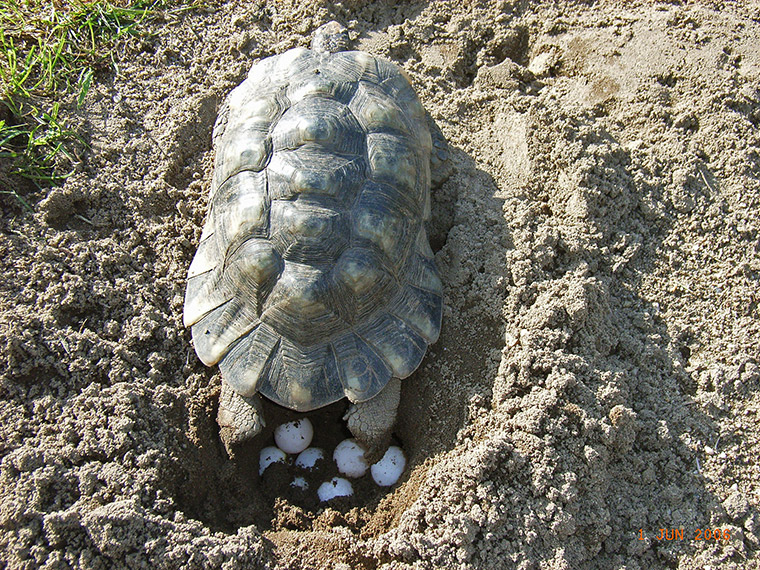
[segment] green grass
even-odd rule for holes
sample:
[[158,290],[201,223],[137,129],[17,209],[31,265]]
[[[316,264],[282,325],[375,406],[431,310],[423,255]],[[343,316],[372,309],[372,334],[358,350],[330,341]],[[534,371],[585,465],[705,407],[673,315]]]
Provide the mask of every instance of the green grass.
[[[66,127],[59,117],[59,103],[53,102],[50,109],[41,111],[33,106],[28,111],[15,106],[18,102],[11,100],[6,103],[15,117],[21,117],[25,121],[17,124],[8,124],[4,121],[0,121],[0,159],[8,159],[13,166],[10,173],[22,176],[36,183],[38,187],[61,183],[71,172],[63,170],[74,163],[75,159],[70,148],[76,140],[85,145],[74,131]],[[24,208],[31,209],[28,203],[20,199]]]
[[[72,172],[78,151],[86,144],[69,125],[60,102],[74,103],[81,107],[100,70],[117,69],[115,53],[124,48],[135,38],[146,35],[145,23],[167,19],[181,11],[196,7],[196,3],[186,0],[76,0],[68,2],[57,0],[0,0],[0,105],[6,108],[0,108],[0,161],[6,161],[6,173],[31,180],[38,188],[59,184]],[[0,193],[14,193],[24,208],[31,209],[31,205],[15,192],[0,187]]]

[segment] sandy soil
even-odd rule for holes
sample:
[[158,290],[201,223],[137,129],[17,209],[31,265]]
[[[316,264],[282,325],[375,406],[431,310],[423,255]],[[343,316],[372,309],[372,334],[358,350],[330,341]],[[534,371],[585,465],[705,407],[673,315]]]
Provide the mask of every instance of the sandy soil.
[[[101,76],[81,112],[67,104],[92,147],[69,182],[38,199],[34,216],[3,195],[0,222],[0,568],[339,568],[693,569],[758,567],[760,486],[758,277],[760,270],[760,8],[750,2],[500,2],[390,5],[229,3],[156,25],[156,35],[122,58],[117,76]],[[211,129],[221,101],[255,60],[307,42],[310,31],[333,17],[350,25],[360,48],[401,64],[452,145],[455,173],[434,195],[431,233],[445,288],[444,329],[416,374],[405,381],[396,436],[409,455],[410,468],[391,493],[364,492],[361,503],[322,509],[298,506],[257,477],[255,445],[231,462],[223,451],[214,420],[220,377],[197,360],[181,321],[185,273],[198,242],[211,172]],[[335,430],[341,410],[334,406],[315,419],[322,434]],[[663,528],[675,540],[656,540]]]

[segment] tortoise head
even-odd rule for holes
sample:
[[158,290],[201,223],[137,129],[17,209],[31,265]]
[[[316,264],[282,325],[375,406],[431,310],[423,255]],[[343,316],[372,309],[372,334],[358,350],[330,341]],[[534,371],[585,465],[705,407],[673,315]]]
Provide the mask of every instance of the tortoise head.
[[331,53],[347,50],[351,42],[346,27],[335,21],[330,21],[317,29],[312,36],[311,49],[318,52]]

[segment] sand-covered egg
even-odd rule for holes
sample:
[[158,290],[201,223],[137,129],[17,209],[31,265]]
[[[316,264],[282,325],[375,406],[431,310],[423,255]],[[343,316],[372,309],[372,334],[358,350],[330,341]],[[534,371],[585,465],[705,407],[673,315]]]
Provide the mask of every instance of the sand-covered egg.
[[390,446],[380,461],[372,465],[370,469],[372,477],[376,484],[382,487],[394,485],[398,481],[406,466],[406,458],[401,448],[394,446]]
[[290,485],[293,487],[298,488],[302,490],[306,490],[309,487],[308,483],[304,477],[299,476],[294,478]]
[[320,501],[325,502],[340,497],[347,497],[353,495],[353,488],[351,484],[347,479],[340,477],[334,477],[329,481],[322,483],[318,489],[317,493]]
[[260,453],[259,466],[259,475],[262,475],[267,468],[272,464],[277,462],[286,463],[287,461],[287,457],[284,451],[277,447],[270,446],[262,449]]
[[367,472],[368,465],[365,459],[365,449],[355,439],[347,439],[338,444],[333,455],[334,460],[340,473],[352,478],[362,477]]
[[296,459],[295,464],[298,467],[305,469],[311,469],[315,467],[318,461],[324,459],[324,452],[322,449],[314,447],[310,447],[301,452]]
[[307,418],[303,418],[283,424],[277,427],[274,432],[274,437],[276,445],[283,451],[288,454],[293,454],[300,453],[310,446],[314,433],[312,423]]

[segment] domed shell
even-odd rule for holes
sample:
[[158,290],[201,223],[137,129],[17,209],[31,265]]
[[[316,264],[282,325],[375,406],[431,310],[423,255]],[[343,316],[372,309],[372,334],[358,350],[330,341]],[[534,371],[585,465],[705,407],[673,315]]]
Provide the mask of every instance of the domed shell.
[[196,353],[206,365],[219,364],[224,380],[242,396],[259,393],[280,404],[300,411],[315,409],[347,396],[356,403],[374,397],[392,377],[405,378],[417,368],[429,344],[437,340],[441,322],[441,284],[423,223],[430,217],[430,168],[431,138],[424,110],[403,72],[395,65],[362,52],[323,53],[299,48],[266,59],[252,67],[247,79],[231,93],[221,111],[213,134],[216,158],[209,199],[209,209],[198,250],[189,269],[184,312],[185,326],[191,326]]

